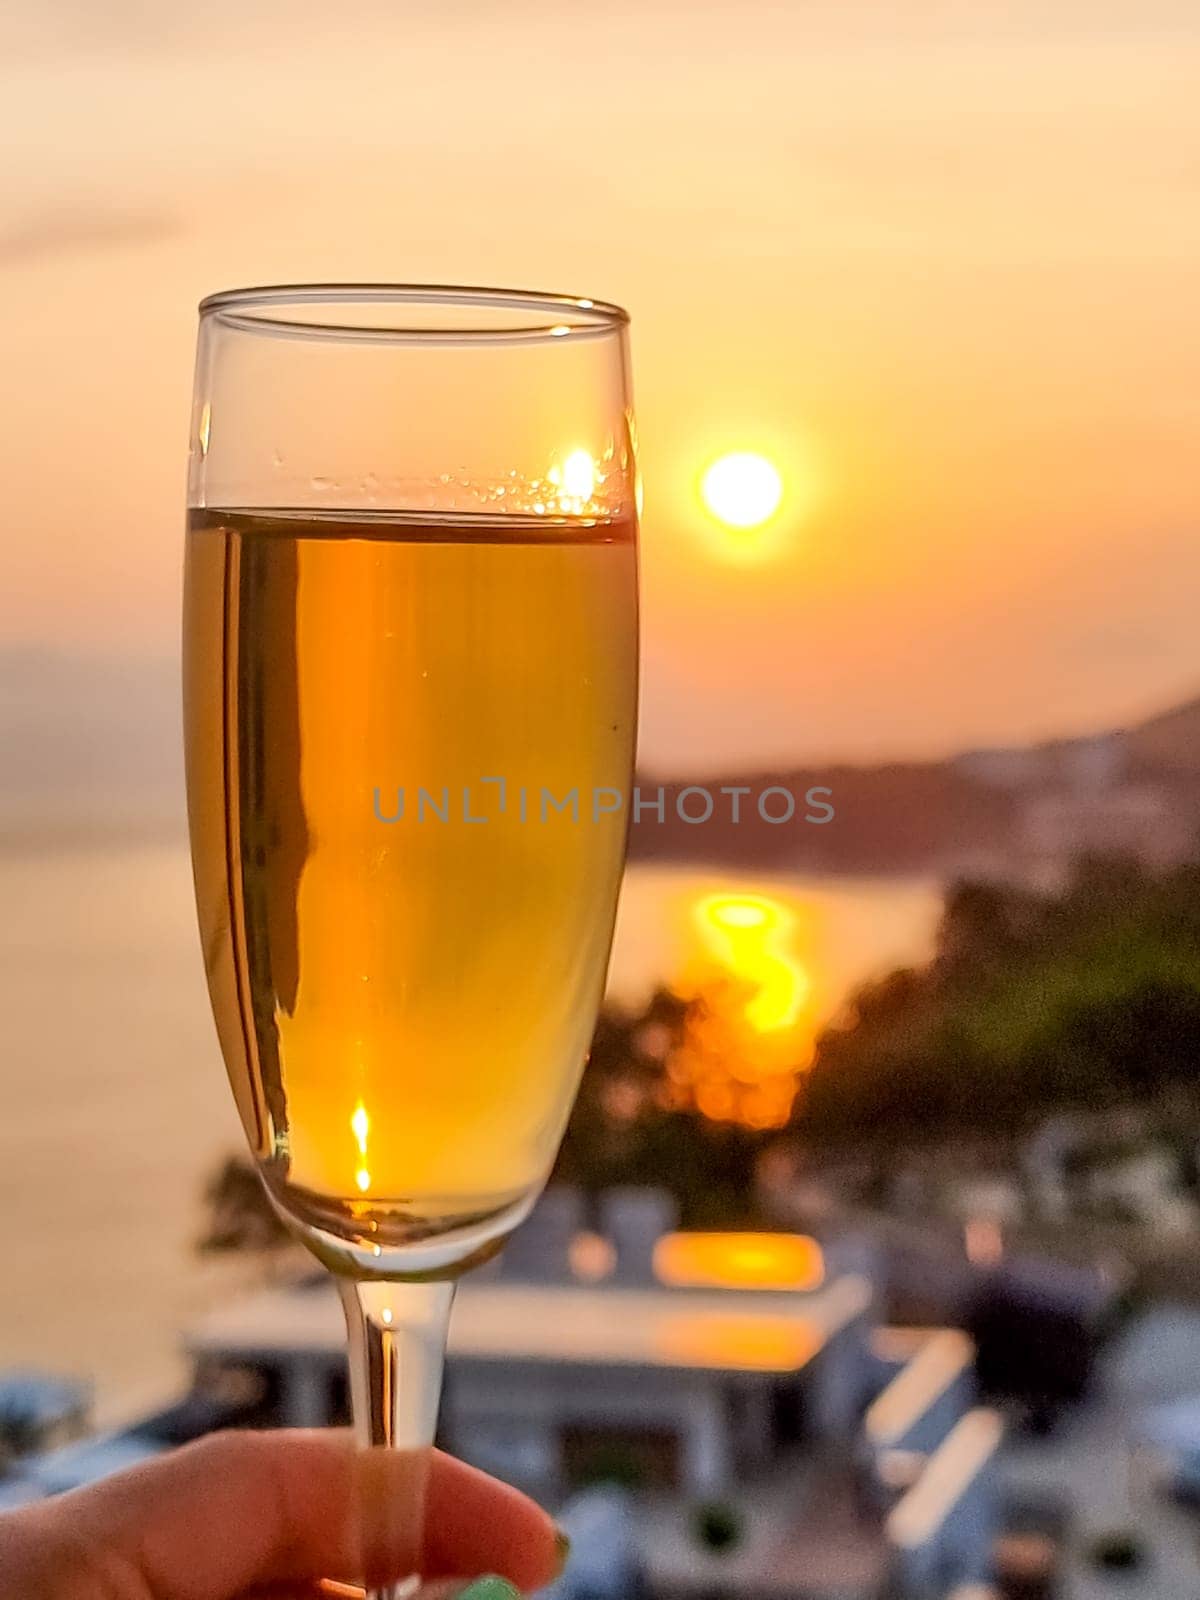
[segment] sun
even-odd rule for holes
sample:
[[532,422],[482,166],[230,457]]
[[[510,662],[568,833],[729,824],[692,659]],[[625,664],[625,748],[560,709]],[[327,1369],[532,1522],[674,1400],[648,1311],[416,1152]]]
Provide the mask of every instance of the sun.
[[705,505],[716,519],[728,527],[741,530],[756,528],[768,521],[778,509],[783,497],[783,480],[777,467],[764,456],[751,452],[733,452],[720,457],[709,465],[701,478],[700,491]]

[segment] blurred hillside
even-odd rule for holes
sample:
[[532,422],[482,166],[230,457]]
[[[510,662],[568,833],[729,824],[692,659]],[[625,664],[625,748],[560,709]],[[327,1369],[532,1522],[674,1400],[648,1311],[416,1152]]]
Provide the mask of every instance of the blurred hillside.
[[[664,786],[664,821],[647,805],[632,832],[630,859],[719,865],[749,870],[1057,879],[1079,852],[1128,854],[1153,867],[1188,859],[1200,834],[1200,701],[1198,697],[1124,729],[1012,748],[969,751],[946,760],[868,765],[800,765],[768,771],[712,773],[693,780],[643,772],[637,780],[647,803]],[[0,748],[5,765],[0,807],[0,844],[19,845],[37,840],[183,838],[184,820],[178,666],[170,660],[74,655],[37,649],[0,650]],[[798,798],[795,819],[784,826],[763,821],[755,806],[763,789],[785,787]],[[680,820],[675,801],[692,781],[713,794],[713,815],[703,826]],[[832,791],[833,821],[805,823],[805,811],[822,816],[823,804],[806,807],[803,797],[812,789]],[[736,825],[723,786],[747,788]],[[698,815],[704,803],[694,796],[684,809]]]
[[[943,761],[850,766],[805,766],[771,771],[709,775],[697,781],[715,797],[713,816],[703,827],[680,819],[676,802],[687,783],[642,773],[638,783],[647,802],[664,785],[665,821],[646,807],[632,834],[630,854],[636,860],[707,862],[760,870],[895,873],[1060,880],[1079,853],[1122,854],[1151,866],[1166,867],[1191,858],[1200,832],[1200,697],[1123,729],[1010,748],[970,751]],[[797,796],[796,821],[785,825],[762,820],[755,797],[775,785]],[[831,822],[804,822],[803,796],[816,789],[836,808]],[[750,786],[735,825],[722,786]],[[698,814],[703,803],[696,797],[684,800],[684,808]],[[778,815],[783,802],[777,799],[767,807]]]
[[1126,742],[1131,755],[1136,761],[1147,766],[1200,775],[1200,697],[1144,722],[1126,735]]

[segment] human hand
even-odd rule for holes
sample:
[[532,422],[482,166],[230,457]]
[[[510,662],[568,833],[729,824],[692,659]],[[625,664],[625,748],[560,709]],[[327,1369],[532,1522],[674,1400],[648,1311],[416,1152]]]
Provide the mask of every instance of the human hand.
[[[286,1431],[218,1433],[148,1464],[85,1488],[0,1516],[0,1595],[15,1600],[274,1600],[308,1600],[358,1592],[349,1586],[360,1576],[359,1477],[353,1443],[343,1431]],[[423,1600],[512,1600],[514,1589],[531,1590],[549,1582],[560,1568],[565,1547],[550,1517],[519,1492],[439,1452],[434,1452],[428,1481]],[[381,1463],[372,1477],[375,1492],[401,1494],[412,1476],[403,1457],[380,1451]],[[406,1577],[404,1550],[378,1552],[380,1564],[397,1563],[391,1578]],[[492,1577],[466,1587],[481,1572]]]

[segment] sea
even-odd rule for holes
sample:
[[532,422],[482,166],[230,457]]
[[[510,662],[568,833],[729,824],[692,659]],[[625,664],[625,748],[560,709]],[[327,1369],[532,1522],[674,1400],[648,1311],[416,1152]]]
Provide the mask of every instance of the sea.
[[[204,1309],[251,1286],[259,1269],[249,1261],[200,1255],[204,1185],[222,1158],[242,1143],[210,1020],[194,923],[188,854],[183,843],[41,841],[0,852],[0,1318],[0,1371],[17,1368],[68,1374],[91,1383],[98,1423],[118,1422],[165,1401],[186,1378],[180,1331]],[[622,893],[609,994],[629,1006],[662,981],[687,988],[732,962],[738,976],[754,981],[758,927],[764,961],[791,968],[813,1031],[835,1014],[857,982],[929,955],[941,906],[937,884],[915,879],[806,878],[642,865],[631,867]]]

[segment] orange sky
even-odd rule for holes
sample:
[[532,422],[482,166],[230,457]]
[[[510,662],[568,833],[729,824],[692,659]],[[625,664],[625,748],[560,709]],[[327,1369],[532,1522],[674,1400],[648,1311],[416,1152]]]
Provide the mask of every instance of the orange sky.
[[[152,8],[16,2],[0,72],[2,464],[6,539],[0,637],[158,658],[174,650],[194,301],[232,282],[335,278],[514,282],[615,298],[630,306],[644,455],[645,758],[677,769],[790,754],[937,750],[1119,720],[1199,688],[1200,206],[1200,21],[1192,4],[820,0],[810,4],[496,4],[213,4]],[[784,554],[760,568],[729,566],[714,549],[694,482],[711,455],[743,447],[774,454],[790,482]],[[811,481],[818,503],[795,515]]]

